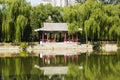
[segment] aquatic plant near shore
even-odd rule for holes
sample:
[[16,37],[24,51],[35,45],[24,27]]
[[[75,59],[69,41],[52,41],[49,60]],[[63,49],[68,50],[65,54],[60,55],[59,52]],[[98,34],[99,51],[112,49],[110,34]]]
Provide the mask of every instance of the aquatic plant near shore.
[[22,43],[21,43],[19,48],[23,51],[26,51],[26,49],[28,45],[28,43],[24,42]]
[[93,45],[93,49],[94,53],[100,53],[102,51],[101,46],[102,48],[102,44],[95,42]]

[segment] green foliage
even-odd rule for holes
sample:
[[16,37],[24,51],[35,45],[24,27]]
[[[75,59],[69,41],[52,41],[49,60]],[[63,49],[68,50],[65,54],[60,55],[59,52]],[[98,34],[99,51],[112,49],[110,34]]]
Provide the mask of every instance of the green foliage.
[[72,22],[74,23],[70,23],[68,24],[69,28],[68,26],[69,35],[70,34],[77,32],[78,32],[78,26],[76,22]]
[[93,47],[93,53],[96,53],[94,54],[99,53],[102,51],[102,44],[99,43],[101,42],[94,42]]
[[27,18],[22,15],[20,15],[17,17],[16,26],[16,37],[15,38],[16,42],[20,42],[22,37],[23,37],[25,28],[27,24],[28,20]]
[[23,41],[20,45],[20,49],[23,51],[26,51],[26,49],[28,45],[28,43],[24,42]]
[[19,42],[23,39],[23,35],[27,34],[25,32],[25,26],[26,26],[30,25],[28,24],[28,20],[30,15],[29,16],[30,9],[30,5],[24,0],[10,0],[12,1],[5,0],[2,4],[2,8],[3,6],[2,11],[2,38],[1,36],[2,40],[2,41],[7,42]]
[[53,7],[53,6],[49,4],[45,5],[41,4],[40,5],[33,7],[31,11],[30,18],[31,19],[30,24],[32,28],[32,36],[36,36],[38,39],[38,34],[33,30],[43,27],[43,23],[46,22],[62,22],[63,21],[62,17],[63,19],[62,14],[62,8],[58,7]]
[[114,40],[119,41],[120,37],[120,11],[119,13],[120,9],[120,5],[118,4],[114,5],[108,4],[102,4],[101,2],[97,2],[93,0],[88,0],[84,3],[82,4],[72,5],[74,6],[69,6],[64,8],[64,14],[63,18],[67,23],[68,21],[69,27],[69,33],[73,33],[77,31],[78,28],[83,28],[83,33],[82,31],[83,35],[82,33],[83,36],[85,32],[86,40],[86,41],[91,40]]
[[5,42],[13,42],[30,41],[34,41],[38,40],[38,34],[35,32],[34,31],[35,29],[43,27],[43,23],[46,22],[67,22],[68,24],[68,28],[69,34],[71,34],[77,32],[79,28],[82,28],[83,30],[81,33],[82,36],[85,36],[86,40],[86,42],[89,40],[98,41],[96,40],[119,41],[120,39],[120,7],[119,0],[108,0],[110,4],[104,0],[81,0],[77,0],[78,2],[82,2],[82,4],[77,4],[69,6],[61,7],[53,7],[53,6],[49,4],[45,5],[41,4],[33,7],[28,3],[27,4],[26,0],[0,0],[0,4],[2,5],[2,8],[0,8],[0,41]]
[[[79,20],[79,13],[77,12],[78,10],[79,5],[75,5],[77,6],[71,6],[65,7],[63,11],[65,11],[63,13],[63,17],[64,21],[68,23],[68,28],[69,34],[71,34],[77,32],[78,32],[78,28],[82,27],[81,26]],[[77,9],[76,10],[76,8],[77,8]],[[80,26],[79,27],[79,25],[80,25]]]
[[1,34],[2,30],[2,10],[0,8],[0,42],[1,40],[2,34],[1,36],[2,32]]

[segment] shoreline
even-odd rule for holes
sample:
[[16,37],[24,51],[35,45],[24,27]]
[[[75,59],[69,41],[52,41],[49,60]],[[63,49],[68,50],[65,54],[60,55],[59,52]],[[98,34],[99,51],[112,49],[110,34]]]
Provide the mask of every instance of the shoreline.
[[[89,52],[89,53],[93,51],[93,45],[89,44],[79,44],[71,42],[72,43],[66,43],[62,42],[60,43],[49,43],[35,44],[34,46],[28,45],[26,50],[28,51],[26,52],[31,52],[40,53],[42,51],[46,51],[51,50],[52,51],[56,50],[60,51],[64,50],[62,51],[67,50],[69,50],[67,51],[72,50],[73,50],[77,52],[83,52],[81,53]],[[6,43],[8,45],[0,45],[0,53],[19,53],[20,49],[19,46],[9,45],[9,42],[8,44]],[[104,51],[109,52],[116,52],[119,48],[118,49],[117,44],[105,44],[100,48]]]

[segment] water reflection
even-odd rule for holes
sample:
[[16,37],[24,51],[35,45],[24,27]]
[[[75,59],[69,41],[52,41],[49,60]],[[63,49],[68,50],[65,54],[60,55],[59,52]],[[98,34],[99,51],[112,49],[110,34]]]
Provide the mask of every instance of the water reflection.
[[[72,63],[78,63],[78,56],[80,55],[76,54],[72,55],[66,54],[68,55],[44,55],[40,58],[42,61],[42,65],[46,65],[44,64],[48,65],[55,64],[53,65],[58,64],[56,65],[60,64],[58,65],[63,64],[65,64],[63,65],[70,63],[74,62]],[[41,55],[41,54],[40,53],[40,55]]]
[[[98,55],[92,54],[94,55],[80,54],[76,54],[72,55],[42,55],[41,59],[40,56],[30,56],[24,57],[20,56],[14,57],[8,57],[0,58],[0,80],[49,80],[47,79],[54,80],[111,80],[115,79],[116,80],[120,80],[120,60],[120,56],[119,54],[109,55]],[[34,67],[34,65],[37,65],[41,67],[51,67],[51,66],[55,67],[59,66],[68,66],[68,71],[66,75],[65,74],[63,75],[44,75],[44,72],[41,70]],[[83,69],[81,70],[80,71],[79,66],[83,66]],[[47,58],[49,61],[50,59],[50,63],[48,64]],[[44,57],[44,61],[43,59]]]

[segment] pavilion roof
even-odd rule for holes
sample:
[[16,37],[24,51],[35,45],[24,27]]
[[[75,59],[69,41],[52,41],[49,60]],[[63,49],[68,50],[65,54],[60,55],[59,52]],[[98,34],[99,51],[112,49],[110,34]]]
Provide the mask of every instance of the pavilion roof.
[[67,23],[44,23],[44,27],[34,30],[36,31],[68,31],[68,27]]

